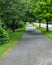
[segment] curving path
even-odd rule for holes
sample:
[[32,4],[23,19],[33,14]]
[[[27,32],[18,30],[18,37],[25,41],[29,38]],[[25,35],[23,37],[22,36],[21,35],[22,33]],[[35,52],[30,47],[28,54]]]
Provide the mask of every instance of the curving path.
[[41,34],[43,33],[41,32],[32,26],[31,24],[27,23],[27,25],[26,30],[24,34],[18,43],[12,50],[12,51],[7,54],[4,59],[0,61],[0,65],[52,65],[52,41],[48,39],[45,35]]

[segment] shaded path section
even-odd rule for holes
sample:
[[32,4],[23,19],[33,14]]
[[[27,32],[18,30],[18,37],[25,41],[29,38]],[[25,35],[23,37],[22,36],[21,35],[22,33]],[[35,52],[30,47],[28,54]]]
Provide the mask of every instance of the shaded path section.
[[24,34],[18,43],[12,50],[7,56],[6,54],[6,57],[2,60],[0,61],[0,65],[52,65],[52,43],[51,45],[52,41],[47,38],[47,37],[42,34],[43,33],[32,26],[32,25],[28,23],[26,29],[25,33]]

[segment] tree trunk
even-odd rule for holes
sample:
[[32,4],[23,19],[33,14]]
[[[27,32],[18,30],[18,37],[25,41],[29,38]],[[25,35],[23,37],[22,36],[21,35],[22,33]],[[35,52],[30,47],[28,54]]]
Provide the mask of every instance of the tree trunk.
[[48,33],[49,29],[48,24],[48,19],[46,19],[46,30]]
[[39,20],[39,29],[41,26],[41,20]]
[[14,33],[15,30],[15,20],[13,18],[12,29]]

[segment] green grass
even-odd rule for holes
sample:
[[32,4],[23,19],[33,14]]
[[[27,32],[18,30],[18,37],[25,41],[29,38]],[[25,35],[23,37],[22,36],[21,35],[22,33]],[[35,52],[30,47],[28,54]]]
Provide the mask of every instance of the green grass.
[[48,39],[49,37],[52,41],[52,31],[48,30],[50,31],[46,32],[46,28],[41,27],[40,29],[39,26],[34,24],[31,24],[41,31],[47,36],[48,36]]
[[14,32],[12,32],[9,34],[10,38],[10,41],[8,43],[1,45],[0,46],[0,58],[3,57],[6,52],[8,52],[8,50],[12,48],[16,45],[18,41],[22,36],[25,30],[26,26],[26,25],[23,27],[18,29]]

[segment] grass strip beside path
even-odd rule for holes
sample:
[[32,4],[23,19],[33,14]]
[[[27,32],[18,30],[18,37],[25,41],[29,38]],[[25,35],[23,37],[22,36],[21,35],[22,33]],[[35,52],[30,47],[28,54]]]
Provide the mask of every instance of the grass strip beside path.
[[41,27],[40,29],[39,26],[35,24],[32,24],[33,26],[37,28],[37,29],[41,31],[47,36],[48,36],[48,39],[49,37],[52,41],[52,31],[48,30],[50,31],[46,32],[46,28]]
[[26,28],[26,24],[24,27],[18,29],[14,32],[12,32],[9,34],[10,38],[10,41],[8,43],[1,45],[0,46],[0,59],[2,59],[4,55],[8,53],[11,49],[12,48],[14,47],[22,36]]

